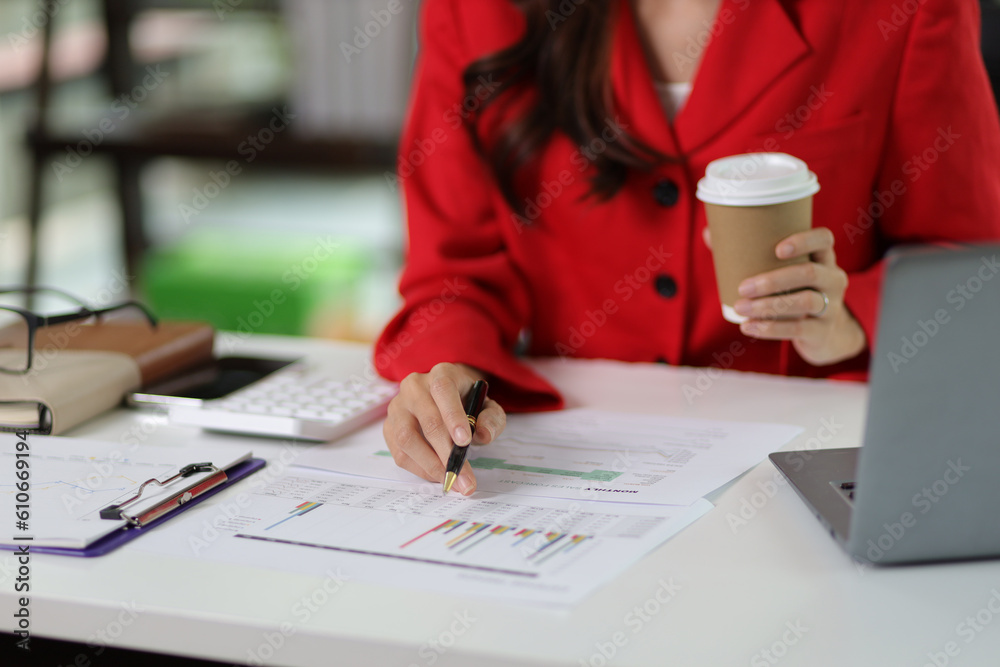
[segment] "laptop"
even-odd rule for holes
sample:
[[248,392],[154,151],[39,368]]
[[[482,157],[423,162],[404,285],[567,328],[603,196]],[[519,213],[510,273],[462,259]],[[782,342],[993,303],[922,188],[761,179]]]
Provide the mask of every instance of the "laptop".
[[876,565],[1000,556],[1000,532],[997,528],[1000,496],[1000,244],[951,250],[936,248],[911,248],[889,254],[884,278],[877,339],[870,365],[868,412],[862,448],[772,453],[769,458],[839,543],[856,559]]

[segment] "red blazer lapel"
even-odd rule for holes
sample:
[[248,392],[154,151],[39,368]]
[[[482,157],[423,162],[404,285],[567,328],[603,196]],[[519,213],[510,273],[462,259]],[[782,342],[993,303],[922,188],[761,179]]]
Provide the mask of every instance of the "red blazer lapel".
[[714,36],[706,48],[695,79],[690,98],[675,120],[675,130],[680,144],[686,153],[693,153],[723,130],[797,62],[811,50],[778,0],[723,0],[714,27]]
[[619,9],[612,47],[611,70],[614,108],[627,133],[666,155],[676,156],[680,153],[672,128],[664,112],[653,84],[652,76],[641,42],[630,0],[618,0]]
[[627,132],[667,155],[689,154],[697,150],[730,124],[779,77],[811,51],[778,0],[723,0],[713,31],[715,35],[705,48],[690,97],[671,127],[661,106],[641,43],[630,1],[620,0],[612,52],[611,71],[614,103]]

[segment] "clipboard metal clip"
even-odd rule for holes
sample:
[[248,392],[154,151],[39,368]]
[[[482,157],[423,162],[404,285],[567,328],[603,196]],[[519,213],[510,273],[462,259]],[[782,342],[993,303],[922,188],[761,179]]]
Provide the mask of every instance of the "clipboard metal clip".
[[[163,481],[153,478],[142,483],[134,496],[121,503],[108,506],[100,510],[100,519],[125,520],[130,527],[141,527],[188,502],[211,489],[227,481],[228,477],[225,472],[209,462],[189,464],[179,469],[177,473]],[[146,487],[152,484],[162,487],[199,473],[212,473],[211,475],[177,491],[150,508],[138,513],[127,514],[125,507],[140,500]]]

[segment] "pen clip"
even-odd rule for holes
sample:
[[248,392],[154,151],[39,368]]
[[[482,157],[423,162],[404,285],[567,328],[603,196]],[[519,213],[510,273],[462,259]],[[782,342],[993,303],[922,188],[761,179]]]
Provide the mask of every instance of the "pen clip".
[[484,380],[477,380],[474,384],[468,395],[464,406],[464,410],[473,435],[474,435],[477,425],[477,421],[484,404],[488,387],[488,383]]

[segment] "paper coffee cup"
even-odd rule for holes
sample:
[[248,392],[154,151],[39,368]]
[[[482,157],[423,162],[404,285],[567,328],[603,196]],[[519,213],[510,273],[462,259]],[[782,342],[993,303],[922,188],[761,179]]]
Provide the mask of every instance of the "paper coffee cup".
[[806,256],[784,261],[775,256],[776,245],[789,235],[809,229],[812,223],[812,196],[820,190],[817,178],[802,160],[783,153],[752,153],[732,156],[713,161],[707,167],[705,177],[698,182],[697,197],[704,203],[711,236],[713,257],[723,316],[727,321],[738,323],[748,319],[735,312],[733,306],[739,298],[738,286],[744,279],[788,265],[807,261]]

